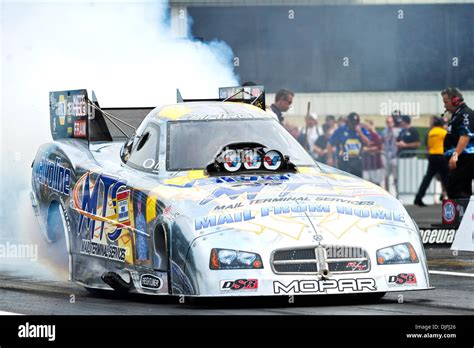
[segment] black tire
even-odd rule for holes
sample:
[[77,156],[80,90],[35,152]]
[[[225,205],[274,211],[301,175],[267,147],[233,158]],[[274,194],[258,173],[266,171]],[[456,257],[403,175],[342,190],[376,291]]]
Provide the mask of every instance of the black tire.
[[112,290],[108,290],[93,288],[84,286],[84,289],[90,294],[96,296],[103,296],[115,292]]
[[110,299],[122,299],[126,298],[127,294],[123,293],[120,293],[112,289],[101,289],[88,287],[84,286],[84,288],[92,297]]
[[365,299],[370,300],[377,301],[383,298],[386,294],[386,292],[375,292],[377,293],[373,293],[361,294],[359,295]]

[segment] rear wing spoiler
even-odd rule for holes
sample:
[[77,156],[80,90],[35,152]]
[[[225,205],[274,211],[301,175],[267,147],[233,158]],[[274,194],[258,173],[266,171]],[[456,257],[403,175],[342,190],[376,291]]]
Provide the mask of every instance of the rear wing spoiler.
[[[132,108],[101,108],[93,91],[91,93],[91,99],[89,99],[87,89],[78,89],[80,90],[56,91],[49,93],[50,113],[50,122],[51,134],[54,140],[63,139],[75,139],[89,143],[94,142],[109,142],[115,140],[127,138],[129,135],[124,132],[118,123],[124,124],[130,128],[136,129],[141,122],[154,107]],[[115,114],[120,114],[121,118],[126,119],[128,122],[122,120],[109,113],[109,111]],[[110,124],[115,127],[109,128]]]
[[209,99],[183,99],[178,89],[177,92],[177,102],[179,103],[183,102],[202,101],[223,101],[240,102],[254,105],[260,108],[265,111],[265,93],[263,85],[256,85],[252,86],[245,86],[223,87],[219,88],[219,98]]
[[[63,139],[75,139],[89,143],[94,142],[110,142],[114,140],[122,139],[130,137],[120,126],[126,126],[135,130],[146,116],[155,107],[113,108],[101,108],[93,91],[90,99],[86,88],[77,90],[55,91],[49,93],[50,123],[51,134],[54,140]],[[219,88],[219,99],[183,99],[177,90],[177,103],[195,101],[222,101],[241,102],[254,105],[265,111],[265,94],[263,84],[253,86],[246,86],[224,87]],[[110,113],[121,116],[118,118]]]

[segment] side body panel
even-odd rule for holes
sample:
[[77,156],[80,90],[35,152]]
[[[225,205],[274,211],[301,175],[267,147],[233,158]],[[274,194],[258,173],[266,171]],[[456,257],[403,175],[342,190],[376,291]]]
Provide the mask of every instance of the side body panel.
[[[64,213],[66,233],[70,242],[71,263],[72,263],[70,279],[89,288],[112,289],[100,278],[108,272],[117,273],[130,287],[130,291],[154,294],[168,294],[168,266],[167,245],[159,244],[160,251],[155,252],[153,237],[156,227],[159,223],[163,205],[154,198],[149,197],[150,187],[154,187],[152,182],[138,178],[134,170],[120,165],[118,156],[121,145],[117,143],[98,145],[90,151],[87,145],[75,140],[64,139],[43,145],[38,152],[33,165],[32,176],[32,193],[36,204],[35,208],[41,228],[48,242],[55,243],[54,237],[48,235],[48,213],[52,204],[59,203]],[[167,237],[162,237],[166,243]]]

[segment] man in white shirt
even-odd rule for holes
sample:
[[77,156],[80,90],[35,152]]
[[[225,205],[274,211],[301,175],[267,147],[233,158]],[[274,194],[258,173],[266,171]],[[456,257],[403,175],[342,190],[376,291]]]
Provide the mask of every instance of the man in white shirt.
[[314,146],[316,141],[321,134],[318,125],[318,118],[317,114],[313,113],[309,113],[309,115],[305,117],[306,124],[300,131],[300,133],[297,139],[300,144],[312,155],[315,155],[314,150]]
[[382,136],[384,144],[384,149],[385,155],[383,158],[386,172],[385,177],[385,189],[390,192],[394,193],[396,192],[397,178],[397,150],[398,152],[397,143],[397,139],[400,133],[400,128],[396,127],[395,116],[391,115],[386,118],[386,128],[382,132]]

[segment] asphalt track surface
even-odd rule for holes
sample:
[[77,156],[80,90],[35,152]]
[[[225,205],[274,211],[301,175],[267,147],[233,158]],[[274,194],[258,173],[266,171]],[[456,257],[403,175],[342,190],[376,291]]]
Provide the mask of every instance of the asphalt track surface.
[[[431,276],[431,283],[437,289],[427,291],[393,292],[378,300],[356,295],[295,296],[292,301],[287,296],[275,297],[184,299],[176,297],[132,295],[121,296],[111,295],[92,295],[79,286],[62,279],[64,275],[36,263],[24,263],[20,265],[1,265],[0,270],[0,315],[13,314],[38,315],[216,315],[375,315],[474,315],[474,258],[471,252],[460,252],[456,256],[448,248],[438,248],[426,249]],[[428,210],[423,210],[422,214],[427,214]],[[416,216],[414,211],[409,213]]]

